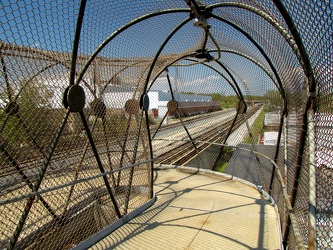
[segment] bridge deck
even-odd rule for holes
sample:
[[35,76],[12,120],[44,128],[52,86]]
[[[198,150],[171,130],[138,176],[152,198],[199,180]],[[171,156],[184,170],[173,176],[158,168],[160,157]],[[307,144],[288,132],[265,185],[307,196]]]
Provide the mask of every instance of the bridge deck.
[[187,169],[163,169],[155,171],[155,191],[158,199],[150,208],[93,246],[92,249],[105,249],[109,248],[116,249],[280,249],[279,226],[276,210],[267,199],[253,187],[220,175],[200,171],[196,173]]

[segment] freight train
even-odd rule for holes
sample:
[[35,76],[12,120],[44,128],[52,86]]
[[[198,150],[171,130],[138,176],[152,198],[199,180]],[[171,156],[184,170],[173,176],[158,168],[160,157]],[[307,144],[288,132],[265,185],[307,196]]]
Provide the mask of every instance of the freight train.
[[[168,113],[169,117],[184,116],[188,116],[205,113],[221,110],[220,102],[209,101],[207,102],[177,102],[177,107],[169,108],[168,106]],[[167,105],[169,106],[170,101]]]

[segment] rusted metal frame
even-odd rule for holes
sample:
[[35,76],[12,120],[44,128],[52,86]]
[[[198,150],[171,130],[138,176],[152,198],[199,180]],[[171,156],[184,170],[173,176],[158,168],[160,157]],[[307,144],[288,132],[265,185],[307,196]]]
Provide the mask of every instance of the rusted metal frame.
[[256,150],[254,143],[254,139],[251,130],[250,125],[249,125],[247,117],[245,113],[243,113],[243,115],[251,140],[252,151],[251,151],[255,157],[257,162],[258,162],[258,168],[262,185],[263,189],[263,190],[267,191],[267,189],[264,177],[262,170],[261,163],[259,157],[254,153]]
[[[66,123],[69,116],[70,112],[68,109],[65,115],[64,114],[63,120],[57,134],[55,136],[52,143],[51,142],[49,153],[47,157],[45,157],[44,165],[41,170],[38,176],[37,181],[34,187],[34,191],[38,191],[38,190],[43,179],[52,157],[61,135]],[[35,196],[33,196],[28,199],[19,221],[16,227],[12,237],[9,242],[8,245],[8,249],[13,249],[23,228],[23,227],[28,216],[31,208],[35,199]]]
[[[77,166],[75,172],[74,180],[75,182],[78,178],[79,172],[82,166],[83,161],[88,149],[89,143],[89,141],[87,141],[83,150],[80,161]],[[68,207],[72,194],[74,190],[75,185],[72,185],[69,192],[66,203],[65,204],[64,209],[64,213],[65,213]],[[95,126],[97,122],[97,118],[92,125],[92,129],[91,130],[93,131]]]
[[253,6],[242,3],[232,2],[225,2],[223,3],[219,3],[210,5],[205,8],[205,9],[209,11],[213,11],[215,9],[221,7],[233,7],[242,9],[250,11],[255,14],[259,16],[265,20],[273,26],[282,36],[292,49],[296,55],[298,59],[300,58],[300,54],[297,47],[296,48],[295,43],[293,37],[273,18],[269,15],[263,11],[254,7]]
[[[250,40],[253,45],[255,45],[255,46],[264,57],[266,61],[267,61],[271,68],[278,83],[279,88],[278,89],[282,98],[284,101],[284,110],[287,110],[287,105],[288,105],[284,88],[280,77],[276,69],[271,60],[260,45],[246,32],[242,29],[236,25],[231,22],[220,17],[216,15],[212,14],[212,18],[213,17],[228,24],[243,34],[246,38]],[[272,175],[274,175],[275,171],[275,164],[272,171]],[[280,129],[278,136],[279,137],[281,137],[281,131]],[[274,176],[270,178],[273,180]]]
[[[297,47],[300,53],[300,61],[303,67],[304,72],[308,81],[308,87],[310,95],[309,95],[305,110],[303,117],[302,129],[301,130],[299,147],[296,166],[295,175],[290,198],[291,204],[294,208],[299,183],[299,179],[301,171],[303,160],[303,155],[305,147],[306,139],[308,132],[307,122],[310,120],[311,116],[310,114],[315,113],[316,109],[316,94],[317,90],[312,68],[309,57],[303,43],[297,28],[294,23],[292,19],[284,5],[281,0],[272,0],[281,14],[287,25],[295,41]],[[290,221],[287,222],[284,238],[284,246],[287,247],[287,241],[289,234]],[[311,247],[315,246],[315,242],[307,242]],[[309,236],[309,241],[314,239],[312,234],[310,240]],[[311,168],[311,162],[309,162],[309,168]],[[308,210],[312,209],[311,205]],[[310,222],[313,223],[313,221]]]
[[316,223],[317,225],[316,218],[316,175],[315,152],[315,120],[314,122],[315,117],[314,110],[310,109],[308,112],[308,151],[309,181],[309,189],[308,193],[309,207],[309,225],[308,232],[309,230],[308,241],[308,249],[317,249],[317,237],[316,232],[317,228]]
[[6,90],[8,97],[9,100],[11,101],[13,93],[12,92],[11,86],[10,86],[8,77],[7,70],[4,59],[1,53],[1,62],[2,66],[3,74],[6,84]]
[[[280,147],[281,137],[284,130],[284,126],[286,118],[287,112],[287,105],[286,103],[283,107],[283,110],[280,119],[278,136],[277,141],[276,148],[275,152],[274,161],[275,162],[277,163]],[[274,174],[275,170],[273,165],[273,170],[271,175],[270,182],[269,186],[268,193],[271,194],[273,186],[274,179],[275,173]],[[288,100],[284,99],[285,102]],[[286,163],[285,161],[284,166]]]
[[[304,114],[301,129],[300,128],[301,132],[299,143],[300,144],[296,161],[296,166],[293,183],[292,186],[292,190],[290,196],[290,202],[292,207],[294,207],[296,199],[299,182],[301,173],[304,148],[305,148],[307,132],[307,114]],[[290,229],[291,220],[288,218],[285,228],[284,234],[283,237],[283,244],[285,248],[287,248]],[[310,110],[311,102],[309,101],[308,100],[306,110]]]
[[[120,162],[120,166],[124,165],[123,164],[123,162],[125,154],[127,142],[128,137],[129,133],[130,126],[131,122],[132,114],[130,114],[128,120],[127,126],[125,131],[125,135],[124,137],[125,139],[122,145],[122,150],[121,148],[122,152]],[[118,172],[116,187],[118,187],[120,185],[121,175],[121,171]]]
[[[71,59],[72,59],[71,64],[70,74],[69,85],[71,86],[75,84],[75,78],[76,66],[76,62],[78,54],[79,43],[80,39],[81,31],[83,20],[86,4],[86,0],[81,0],[80,5],[77,21],[75,35],[74,39],[73,48]],[[79,82],[78,80],[76,84],[80,83]]]
[[[36,190],[34,185],[29,178],[24,172],[16,161],[6,149],[3,144],[4,142],[0,144],[0,149],[2,150],[9,161],[14,167],[18,172],[23,179],[32,191],[34,191]],[[40,195],[38,195],[38,197],[41,202],[47,210],[55,220],[55,221],[59,222],[60,220],[56,213],[53,211],[51,207],[44,198]]]
[[[138,147],[140,139],[141,128],[143,117],[144,111],[142,108],[138,125],[138,130],[136,136],[136,140],[134,145],[132,158],[131,163],[132,164],[134,164],[136,160]],[[124,215],[128,214],[127,213],[132,188],[132,184],[134,172],[134,168],[133,166],[130,170],[129,182],[127,192],[125,198],[126,196],[124,211]]]
[[[88,124],[84,114],[83,111],[80,111],[79,113],[84,127],[89,141],[93,151],[96,161],[101,173],[105,173],[102,162],[101,161],[96,147]],[[107,176],[103,175],[103,179],[109,195],[115,209],[118,218],[121,218],[122,216],[119,209],[117,202],[112,192]]]
[[145,15],[133,20],[125,25],[118,29],[103,41],[96,49],[91,55],[84,66],[83,67],[80,74],[79,74],[77,78],[76,83],[80,82],[80,81],[88,68],[92,62],[103,48],[110,43],[112,39],[113,39],[127,29],[136,24],[150,18],[157,16],[166,14],[179,13],[190,13],[190,10],[186,8],[187,9],[175,9],[165,10]]
[[147,93],[147,87],[149,83],[149,80],[151,76],[152,72],[159,57],[162,51],[166,45],[169,41],[175,34],[179,30],[186,24],[193,19],[193,17],[189,17],[186,19],[173,30],[167,37],[164,41],[155,55],[155,56],[152,62],[146,78],[146,82],[145,84],[143,93]]
[[208,29],[204,29],[205,33],[204,40],[202,47],[203,52],[206,48],[206,46],[208,39],[209,34],[208,36],[209,29],[208,31]]
[[285,116],[284,121],[283,127],[284,139],[284,177],[285,183],[287,186],[287,182],[288,166],[288,131],[287,120],[287,116]]
[[[170,90],[171,96],[173,101],[174,100],[175,100],[171,84],[170,78],[168,72],[167,74],[167,79]],[[167,111],[164,116],[160,123],[159,124],[159,125],[152,137],[153,140],[155,136],[160,128],[166,117],[168,113],[168,111]]]
[[[105,140],[107,151],[107,156],[110,169],[113,170],[113,166],[110,153],[110,147],[108,139],[108,137],[106,129],[107,125],[106,127],[106,119],[104,116],[102,119],[101,117],[103,126]],[[112,171],[111,175],[113,186],[115,187],[116,185],[114,173]],[[96,119],[98,119],[97,117]]]
[[183,127],[191,142],[196,152],[196,154],[197,154],[202,165],[204,165],[204,164],[201,158],[200,153],[196,145],[194,140],[193,139],[186,126],[183,120],[178,112],[178,110],[176,110],[176,112],[179,117],[181,123]]
[[[152,148],[152,143],[150,138],[148,146],[150,151],[150,157],[152,160],[151,164],[150,171],[149,170],[151,180],[150,183],[150,198],[153,198],[154,196],[153,185],[154,187],[154,159],[155,161]],[[149,124],[149,122],[148,113],[146,109],[145,112],[146,123]],[[150,127],[151,126],[147,126],[147,134],[149,135],[151,134]]]
[[285,93],[281,79],[276,69],[276,68],[272,62],[272,61],[268,56],[262,47],[246,32],[238,26],[231,22],[221,17],[214,14],[212,14],[212,17],[217,19],[229,25],[241,33],[248,39],[249,39],[252,44],[258,49],[261,54],[265,59],[269,65],[272,70],[277,81],[279,87],[278,88],[280,94],[282,98],[282,99],[286,99]]

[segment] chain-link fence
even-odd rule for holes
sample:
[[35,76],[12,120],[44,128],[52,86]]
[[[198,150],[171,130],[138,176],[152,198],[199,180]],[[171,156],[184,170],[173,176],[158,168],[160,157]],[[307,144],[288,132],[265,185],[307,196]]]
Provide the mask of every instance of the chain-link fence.
[[[159,163],[210,168],[235,175],[259,185],[272,196],[278,206],[284,245],[292,249],[305,245],[309,248],[328,249],[333,248],[333,185],[332,181],[333,157],[333,80],[332,2],[322,0],[303,1],[277,0],[251,1],[170,1],[9,1],[1,1],[0,54],[1,64],[0,85],[0,159],[1,225],[0,248],[27,248],[68,249],[89,238],[149,201],[153,196],[152,161],[156,155]],[[252,152],[259,152],[274,160],[275,164]],[[270,124],[264,118],[269,116],[277,118]],[[236,150],[238,146],[245,148],[247,153]]]

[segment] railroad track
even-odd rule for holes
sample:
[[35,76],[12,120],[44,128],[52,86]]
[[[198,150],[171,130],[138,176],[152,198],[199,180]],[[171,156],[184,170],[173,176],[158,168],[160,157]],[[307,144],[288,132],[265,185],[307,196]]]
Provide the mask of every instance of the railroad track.
[[[209,113],[204,114],[191,117],[183,119],[185,124],[191,123],[195,121],[198,121],[206,119],[212,117],[214,117],[219,114],[222,114],[230,112],[231,111],[230,109],[228,110],[216,111]],[[179,122],[176,122],[165,125],[164,125],[158,129],[161,131],[162,130],[170,129],[170,128],[179,126],[181,124],[180,120]],[[156,129],[155,127],[152,127],[151,132],[153,134],[155,133]],[[236,109],[231,109],[234,110]],[[235,110],[234,112],[236,112]]]
[[[191,141],[187,141],[182,144],[173,148],[173,149],[158,156],[155,163],[159,164],[178,165],[184,165],[194,158],[198,156],[202,152],[207,149],[210,145],[200,142],[195,144],[196,148],[193,145]],[[219,126],[214,127],[205,133],[194,138],[191,138],[195,141],[216,142],[223,142],[225,139],[232,124],[232,119]],[[232,133],[244,123],[244,116],[240,115],[237,119],[232,129]],[[247,112],[247,116],[250,117],[257,112],[260,107],[257,107],[252,109]]]

